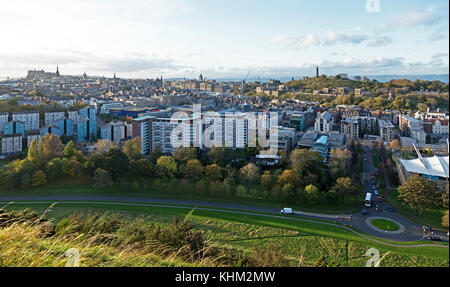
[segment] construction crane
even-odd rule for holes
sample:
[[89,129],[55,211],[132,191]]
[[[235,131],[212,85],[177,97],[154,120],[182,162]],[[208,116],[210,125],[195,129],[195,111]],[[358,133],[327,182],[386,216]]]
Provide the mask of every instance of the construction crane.
[[249,70],[246,76],[242,81],[241,86],[241,97],[243,97],[244,96],[245,84],[249,76],[250,70]]

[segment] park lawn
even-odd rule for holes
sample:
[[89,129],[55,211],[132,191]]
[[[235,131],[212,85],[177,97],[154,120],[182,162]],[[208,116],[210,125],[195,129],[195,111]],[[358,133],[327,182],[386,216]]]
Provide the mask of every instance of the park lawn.
[[400,198],[398,197],[399,195],[398,191],[395,189],[388,195],[389,199],[393,202],[405,212],[414,217],[425,223],[445,229],[449,228],[442,226],[442,218],[445,213],[445,209],[441,208],[427,209],[416,215],[414,209],[408,205],[404,204]]
[[[418,248],[398,247],[392,247],[373,242],[358,236],[351,232],[338,227],[321,224],[314,222],[308,222],[266,217],[256,215],[245,215],[214,211],[194,210],[191,217],[197,227],[205,232],[213,241],[222,246],[244,250],[248,250],[255,246],[266,246],[270,245],[281,246],[288,256],[296,263],[301,257],[310,265],[322,256],[327,256],[327,260],[331,265],[348,266],[363,266],[367,259],[364,255],[367,249],[373,247],[379,249],[381,254],[392,252],[386,259],[386,266],[448,266],[448,249],[441,247],[422,247]],[[176,217],[183,218],[190,213],[191,209],[134,206],[91,204],[80,207],[80,204],[68,203],[60,203],[47,212],[45,216],[57,220],[74,213],[87,213],[97,211],[107,211],[122,212],[124,216],[143,217],[154,222],[164,224]],[[48,208],[49,204],[28,204],[16,203],[7,207],[7,209],[21,209],[28,207],[42,214]]]
[[[233,198],[234,199],[223,198],[209,194],[182,191],[174,190],[169,186],[164,187],[164,190],[159,190],[152,188],[155,179],[150,180],[142,186],[135,189],[128,186],[122,187],[113,187],[98,189],[92,186],[92,181],[88,178],[79,178],[75,180],[71,178],[64,178],[58,181],[39,188],[30,188],[26,190],[10,190],[0,189],[0,195],[7,195],[11,196],[16,195],[91,195],[114,196],[141,197],[155,197],[214,201],[221,202],[231,202],[239,204],[250,204],[275,207],[280,209],[287,206],[284,202],[272,199],[268,199],[261,196],[255,196],[248,193],[245,197]],[[332,214],[339,213],[346,211],[352,211],[358,203],[358,196],[346,196],[342,205],[335,205],[327,203],[319,204],[289,204],[289,207],[300,210]],[[251,188],[258,190],[261,195],[263,188],[261,185],[255,185]]]
[[395,223],[389,220],[379,219],[375,219],[370,222],[374,225],[374,226],[380,229],[388,231],[395,231],[399,229],[399,226]]

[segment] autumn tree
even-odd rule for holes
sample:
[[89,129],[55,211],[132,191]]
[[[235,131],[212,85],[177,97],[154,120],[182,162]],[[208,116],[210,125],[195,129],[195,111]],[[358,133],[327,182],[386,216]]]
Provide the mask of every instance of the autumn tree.
[[449,227],[449,210],[447,209],[444,216],[442,218],[442,225],[448,227]]
[[47,162],[54,158],[62,156],[61,155],[64,147],[63,146],[58,136],[53,135],[48,133],[43,137],[41,137],[41,138],[38,145],[38,158],[44,162]]
[[432,207],[436,205],[440,200],[440,196],[437,190],[436,182],[435,184],[432,180],[428,180],[418,175],[410,176],[406,182],[398,188],[399,196],[404,202],[408,204],[414,209],[416,214],[418,214],[419,210]]
[[128,156],[130,160],[136,160],[140,158],[141,158],[141,146],[142,140],[140,137],[136,137],[132,139],[126,141],[123,147],[123,149],[124,153]]
[[28,148],[27,159],[32,162],[36,161],[37,159],[37,143],[36,139],[33,139],[30,144]]
[[206,167],[206,172],[205,170],[206,176],[207,178],[213,181],[222,179],[222,175],[221,168],[219,165],[215,164],[211,164]]
[[273,182],[273,178],[269,171],[265,171],[263,175],[261,177],[260,181],[262,185],[263,185],[266,190],[270,190],[272,187]]
[[198,180],[203,174],[203,172],[204,168],[202,164],[199,160],[193,159],[195,160],[188,160],[186,164],[183,168],[183,173],[185,176],[194,180]]
[[40,170],[38,170],[32,175],[31,180],[31,186],[34,187],[38,187],[46,184],[47,182],[47,178],[44,172]]
[[400,143],[398,139],[395,139],[391,141],[390,144],[390,148],[393,149],[399,149],[400,147]]
[[69,141],[66,145],[63,151],[63,155],[64,157],[69,159],[76,155],[76,151],[74,145],[72,141]]
[[98,188],[102,188],[107,187],[112,185],[112,175],[105,170],[100,168],[97,168],[94,173],[94,178],[93,176],[94,183],[94,187]]
[[106,139],[104,140],[98,140],[94,146],[96,154],[103,154],[112,149],[116,149],[118,148],[117,144],[111,141],[111,140]]
[[156,163],[156,170],[159,176],[162,177],[175,177],[175,176],[177,172],[177,164],[173,157],[169,156],[163,156],[159,157]]
[[277,180],[277,184],[281,187],[285,186],[287,184],[297,187],[300,185],[300,180],[297,174],[292,170],[284,170],[282,174],[278,176]]
[[253,163],[249,163],[241,168],[239,172],[240,172],[241,179],[242,179],[244,183],[251,184],[253,184],[257,182],[260,176],[260,172],[258,167]]

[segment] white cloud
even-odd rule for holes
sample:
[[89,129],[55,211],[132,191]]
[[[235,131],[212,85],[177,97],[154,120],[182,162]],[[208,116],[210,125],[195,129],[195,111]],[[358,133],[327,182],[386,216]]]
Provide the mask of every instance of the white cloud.
[[313,46],[319,46],[321,43],[319,39],[316,35],[312,34],[310,34],[306,36],[300,41],[299,46],[301,48]]
[[393,41],[392,37],[388,36],[376,36],[373,41],[367,44],[367,46],[372,47],[380,47],[389,45],[393,43]]

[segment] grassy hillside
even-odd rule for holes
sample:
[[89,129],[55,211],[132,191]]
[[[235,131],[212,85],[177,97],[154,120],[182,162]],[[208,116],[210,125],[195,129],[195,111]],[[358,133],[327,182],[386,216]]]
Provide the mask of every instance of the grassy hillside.
[[[74,204],[65,204],[55,207],[44,215],[55,228],[55,233],[50,236],[42,236],[42,228],[17,223],[7,226],[0,226],[0,266],[64,266],[68,258],[63,255],[70,248],[78,248],[81,256],[80,266],[273,266],[364,266],[368,258],[364,253],[371,247],[377,248],[382,256],[388,253],[380,266],[449,266],[448,249],[437,247],[405,248],[385,246],[371,242],[339,228],[311,223],[258,217],[250,215],[246,216],[197,210],[191,212],[187,210],[150,207],[124,207],[96,205],[82,208]],[[174,219],[185,223],[185,217],[192,226],[187,234],[190,239],[196,233],[207,244],[198,250],[209,250],[198,257],[192,256],[192,252],[183,253],[186,244],[177,241],[163,242],[156,240],[151,230],[174,230]],[[70,216],[78,213],[88,214],[94,212],[108,212],[105,216],[88,217]],[[41,215],[48,205],[36,205],[31,208]],[[9,205],[7,210],[22,210],[22,205]],[[119,216],[114,213],[111,209],[121,209]],[[79,226],[76,228],[67,228],[67,226]]]

